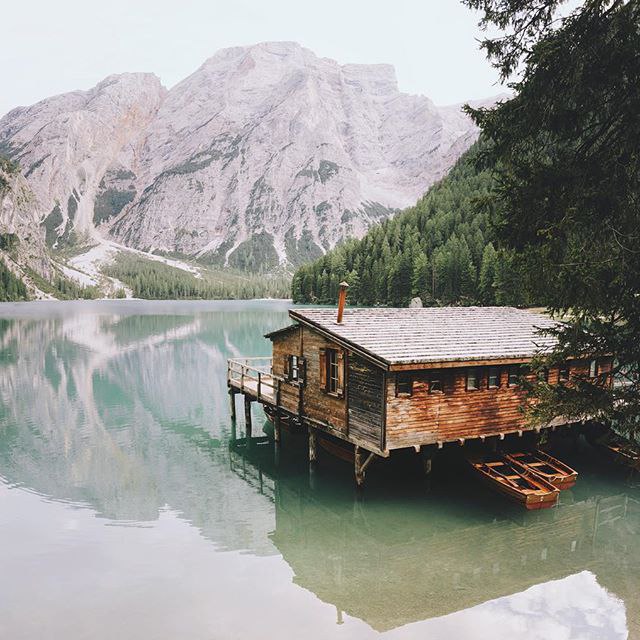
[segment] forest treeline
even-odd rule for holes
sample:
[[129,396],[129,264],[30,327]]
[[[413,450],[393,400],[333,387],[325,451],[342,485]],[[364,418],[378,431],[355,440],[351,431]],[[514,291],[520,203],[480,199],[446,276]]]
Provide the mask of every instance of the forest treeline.
[[283,276],[253,276],[245,274],[237,274],[230,271],[216,272],[201,269],[201,277],[197,277],[193,274],[160,262],[130,255],[120,255],[113,264],[104,269],[105,274],[118,279],[131,288],[134,297],[146,299],[244,299],[274,297],[283,298],[287,296],[289,285],[288,278]]
[[298,269],[292,280],[292,298],[297,303],[334,303],[337,297],[338,285],[344,279],[350,284],[349,297],[353,304],[406,306],[412,298],[419,296],[425,305],[451,304],[516,305],[530,303],[521,289],[509,255],[495,248],[489,218],[491,213],[476,206],[479,200],[486,197],[492,185],[491,171],[477,168],[477,160],[484,144],[477,143],[462,156],[446,177],[432,187],[417,204],[371,230],[360,240],[347,241],[317,260]]
[[26,300],[28,297],[26,287],[22,281],[16,277],[6,265],[0,259],[0,301],[15,301]]

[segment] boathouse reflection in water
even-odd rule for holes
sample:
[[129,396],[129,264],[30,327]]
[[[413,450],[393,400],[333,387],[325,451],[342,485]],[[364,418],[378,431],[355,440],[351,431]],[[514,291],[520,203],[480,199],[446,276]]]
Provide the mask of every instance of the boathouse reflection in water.
[[[295,573],[294,582],[336,607],[338,623],[344,613],[361,619],[380,632],[421,620],[441,616],[524,591],[532,586],[587,571],[595,573],[598,583],[625,602],[630,630],[640,631],[640,501],[624,493],[612,496],[589,496],[546,512],[524,513],[508,507],[504,518],[470,517],[468,512],[436,499],[401,499],[399,503],[354,498],[352,490],[326,476],[301,485],[297,474],[288,475],[292,468],[274,458],[272,445],[264,438],[241,439],[230,442],[230,468],[274,503],[276,527],[270,538]],[[634,532],[635,549],[629,549],[629,530]]]

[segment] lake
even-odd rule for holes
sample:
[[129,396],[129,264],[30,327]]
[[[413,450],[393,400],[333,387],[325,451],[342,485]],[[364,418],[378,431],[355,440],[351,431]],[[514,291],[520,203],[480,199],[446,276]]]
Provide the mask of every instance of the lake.
[[582,442],[559,440],[560,456],[581,472],[575,489],[563,493],[557,509],[526,513],[485,489],[464,473],[455,448],[435,460],[432,480],[421,477],[417,457],[371,466],[363,495],[356,494],[349,465],[322,456],[314,473],[308,473],[305,437],[286,435],[278,452],[264,434],[271,432],[259,407],[254,411],[254,442],[245,447],[233,442],[244,431],[240,414],[236,431],[230,421],[226,379],[226,358],[271,353],[263,334],[287,324],[286,302],[181,302],[89,301],[0,304],[0,639],[295,639],[360,638],[597,639],[640,638],[640,490],[636,482]]

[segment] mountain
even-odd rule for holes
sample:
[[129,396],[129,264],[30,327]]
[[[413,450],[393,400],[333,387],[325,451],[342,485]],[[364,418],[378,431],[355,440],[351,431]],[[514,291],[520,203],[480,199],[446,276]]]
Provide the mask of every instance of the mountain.
[[74,244],[95,243],[196,259],[205,264],[253,272],[267,272],[298,265],[322,254],[344,238],[361,237],[368,228],[413,202],[444,174],[477,137],[476,128],[458,106],[437,107],[426,97],[400,93],[392,66],[386,65],[340,65],[293,43],[280,42],[224,49],[205,62],[197,71],[167,91],[153,74],[135,73],[110,76],[89,91],[76,91],[12,110],[0,120],[0,154],[18,163],[32,196],[31,218],[41,223],[47,246],[59,250]]
[[417,204],[370,230],[362,239],[346,242],[312,263],[300,267],[294,275],[292,284],[293,300],[300,303],[336,303],[339,282],[345,280],[350,284],[349,297],[351,302],[368,306],[373,305],[406,306],[416,296],[425,304],[500,304],[517,305],[536,302],[526,299],[512,266],[510,256],[496,249],[493,244],[494,236],[488,212],[476,206],[489,192],[493,185],[492,172],[487,168],[479,168],[478,157],[486,143],[479,141],[464,153],[444,179],[435,184]]

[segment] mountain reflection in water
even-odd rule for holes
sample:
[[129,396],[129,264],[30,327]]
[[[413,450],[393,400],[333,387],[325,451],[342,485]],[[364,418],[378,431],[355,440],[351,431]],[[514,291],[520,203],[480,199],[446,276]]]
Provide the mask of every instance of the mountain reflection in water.
[[287,323],[285,302],[188,303],[103,302],[0,305],[0,637],[6,637],[261,637],[368,637],[575,638],[640,638],[640,493],[588,449],[573,454],[582,478],[556,510],[525,514],[477,486],[436,476],[431,493],[413,477],[373,467],[363,499],[355,496],[348,467],[337,461],[322,459],[316,474],[308,476],[303,441],[287,437],[277,457],[268,439],[237,440],[229,420],[225,359],[241,355],[268,355],[270,345],[261,335]]

